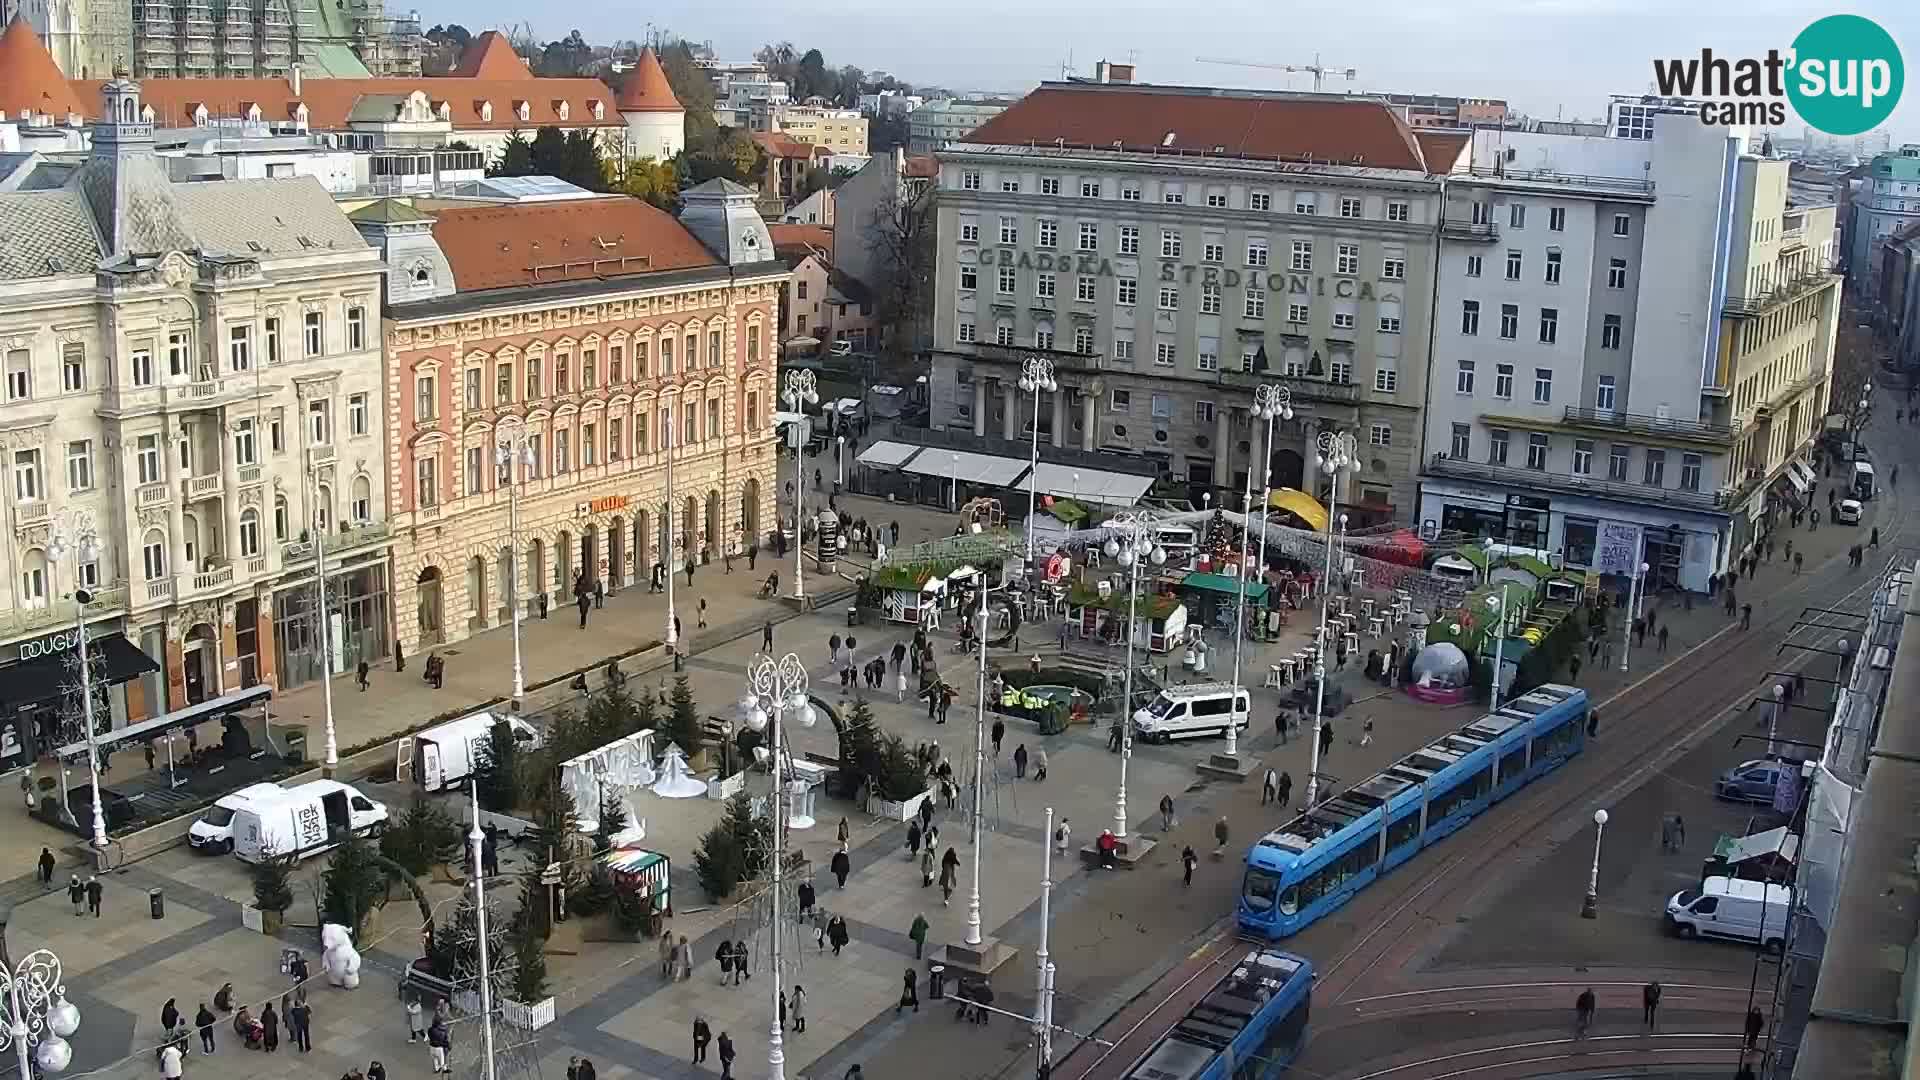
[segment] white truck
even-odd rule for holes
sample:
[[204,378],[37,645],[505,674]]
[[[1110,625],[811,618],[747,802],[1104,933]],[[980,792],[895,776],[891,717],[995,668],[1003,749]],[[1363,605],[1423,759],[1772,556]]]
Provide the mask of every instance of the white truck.
[[484,759],[484,751],[496,723],[505,721],[513,732],[515,740],[524,749],[537,749],[541,742],[537,728],[520,718],[487,712],[480,712],[421,732],[411,739],[411,769],[414,781],[428,791],[442,791],[466,782]]
[[388,809],[347,784],[331,780],[317,780],[282,791],[280,797],[251,800],[234,810],[229,826],[231,850],[241,860],[252,863],[267,857],[291,856],[302,859],[337,846],[349,834],[364,836],[377,834],[385,828],[389,817]]

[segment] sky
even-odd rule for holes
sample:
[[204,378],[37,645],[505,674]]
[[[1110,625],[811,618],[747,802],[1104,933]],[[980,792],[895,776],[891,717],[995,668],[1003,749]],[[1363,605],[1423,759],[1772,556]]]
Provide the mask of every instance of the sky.
[[[1497,97],[1537,118],[1598,118],[1609,94],[1649,90],[1654,57],[1689,56],[1710,45],[1718,55],[1744,57],[1788,46],[1799,31],[1819,16],[1844,12],[1873,18],[1899,41],[1909,70],[1920,63],[1920,4],[1910,0],[1868,0],[1844,8],[1766,0],[1363,0],[1305,5],[1272,0],[973,0],[941,4],[884,0],[731,0],[727,3],[659,0],[637,11],[618,0],[573,0],[564,22],[542,15],[533,28],[543,41],[578,27],[592,42],[645,37],[649,28],[712,44],[723,58],[747,59],[762,42],[782,40],[822,50],[830,64],[889,71],[904,80],[963,90],[1021,91],[1059,75],[1068,59],[1084,75],[1099,58],[1137,63],[1139,81],[1176,84],[1312,89],[1312,77],[1259,68],[1200,63],[1200,56],[1295,66],[1321,62],[1358,71],[1354,81],[1329,79],[1325,88]],[[461,20],[475,33],[485,28],[474,19],[523,20],[526,7],[506,0],[474,0],[437,10],[447,0],[431,0],[420,12],[426,23]],[[1909,87],[1889,124],[1895,145],[1920,138],[1920,88]],[[1800,134],[1796,119],[1785,133]]]

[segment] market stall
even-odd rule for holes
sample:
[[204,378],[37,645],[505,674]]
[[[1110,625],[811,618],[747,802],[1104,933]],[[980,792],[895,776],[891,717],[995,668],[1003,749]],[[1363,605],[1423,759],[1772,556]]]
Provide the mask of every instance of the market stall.
[[[1091,587],[1077,584],[1067,591],[1068,622],[1084,638],[1119,644],[1128,640],[1125,629],[1130,605],[1128,593],[1109,588],[1105,581]],[[1170,594],[1143,592],[1138,599],[1132,638],[1152,653],[1165,654],[1184,643],[1189,611],[1178,597]]]
[[662,921],[672,915],[670,878],[671,866],[669,856],[656,852],[631,847],[609,850],[598,857],[617,891],[636,897],[645,903],[650,914],[648,936],[656,938],[661,931]]

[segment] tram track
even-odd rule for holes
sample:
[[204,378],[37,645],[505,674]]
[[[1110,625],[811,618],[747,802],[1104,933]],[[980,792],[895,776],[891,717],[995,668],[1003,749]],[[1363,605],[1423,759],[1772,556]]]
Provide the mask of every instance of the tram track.
[[1619,1067],[1629,1060],[1638,1067],[1724,1066],[1727,1053],[1741,1044],[1742,1036],[1726,1033],[1669,1033],[1547,1038],[1462,1049],[1389,1065],[1352,1076],[1347,1080],[1516,1080],[1527,1077],[1564,1076],[1571,1070]]

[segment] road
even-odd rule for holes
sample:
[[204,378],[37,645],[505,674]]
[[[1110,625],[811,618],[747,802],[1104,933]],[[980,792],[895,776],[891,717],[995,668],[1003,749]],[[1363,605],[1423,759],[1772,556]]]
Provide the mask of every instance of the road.
[[[1668,895],[1697,881],[1700,864],[1718,834],[1744,835],[1766,809],[1716,802],[1709,786],[1719,770],[1764,751],[1764,738],[1755,741],[1756,698],[1770,687],[1769,671],[1803,669],[1813,679],[1833,675],[1834,657],[1780,647],[1807,606],[1863,611],[1877,574],[1848,568],[1844,549],[1878,524],[1884,543],[1869,569],[1900,553],[1909,561],[1919,533],[1899,491],[1877,500],[1858,533],[1833,527],[1793,536],[1810,561],[1798,577],[1778,560],[1740,590],[1756,604],[1752,630],[1725,629],[1643,680],[1610,695],[1596,694],[1603,718],[1601,734],[1572,764],[1491,809],[1480,821],[1366,890],[1343,910],[1286,942],[1314,960],[1320,968],[1310,1045],[1294,1069],[1299,1075],[1332,1080],[1500,1080],[1652,1066],[1672,1076],[1698,1066],[1729,1076],[1741,1059],[1740,1025],[1756,988],[1763,1013],[1775,970],[1748,947],[1675,941],[1662,933],[1660,910]],[[1222,960],[1245,948],[1224,925],[1096,1032],[1114,1045],[1084,1044],[1055,1070],[1074,1080],[1108,1080],[1123,1073],[1217,977]],[[1912,433],[1884,418],[1868,436],[1882,463],[1920,460]],[[1600,918],[1577,917],[1594,851],[1593,809],[1611,810],[1600,858]],[[1595,1031],[1582,1041],[1570,1032],[1573,999],[1589,986],[1600,1001]],[[1648,1033],[1640,1021],[1641,986],[1651,978],[1665,986],[1659,1028]],[[1796,710],[1780,727],[1784,738],[1818,739],[1826,724],[1817,712]],[[1679,812],[1689,825],[1682,854],[1660,852],[1660,821]],[[1815,642],[1804,629],[1794,641]]]

